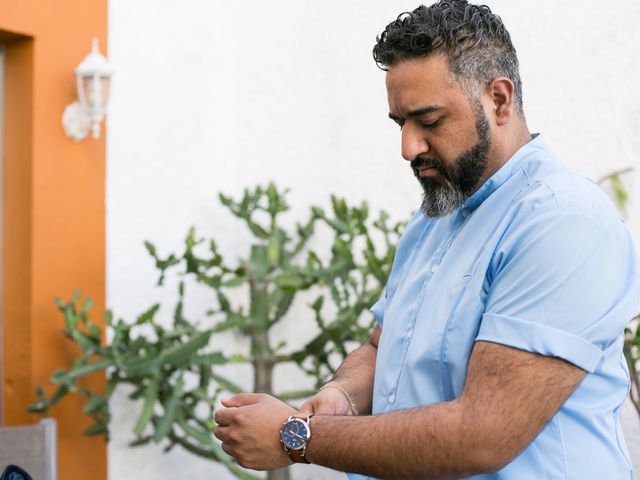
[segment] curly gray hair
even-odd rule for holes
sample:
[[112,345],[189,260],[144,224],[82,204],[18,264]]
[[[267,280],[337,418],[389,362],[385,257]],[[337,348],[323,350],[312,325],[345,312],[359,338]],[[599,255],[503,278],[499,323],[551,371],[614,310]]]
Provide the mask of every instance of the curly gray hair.
[[473,100],[477,101],[483,89],[495,78],[502,76],[510,79],[514,85],[514,104],[518,113],[523,116],[522,87],[519,71],[519,62],[509,34],[500,17],[492,13],[489,7],[469,4],[467,0],[441,0],[428,7],[421,5],[412,12],[401,13],[395,21],[391,22],[377,38],[377,42],[373,50],[374,60],[381,69],[385,70],[404,60],[429,56],[434,53],[442,53],[446,55],[453,78],[461,83]]

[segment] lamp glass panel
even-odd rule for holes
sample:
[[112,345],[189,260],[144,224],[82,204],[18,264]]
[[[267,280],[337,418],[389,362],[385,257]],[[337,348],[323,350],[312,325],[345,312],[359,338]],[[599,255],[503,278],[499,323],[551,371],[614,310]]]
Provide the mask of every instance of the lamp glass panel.
[[110,78],[108,77],[101,77],[100,82],[101,80],[102,92],[102,108],[105,109],[108,102],[110,91]]
[[83,76],[79,85],[83,92],[78,92],[80,100],[84,108],[89,109],[93,108],[93,98],[91,85],[92,77],[88,76]]
[[[105,109],[107,103],[109,92],[110,81],[109,77],[99,77],[97,82],[94,82],[94,76],[86,76],[82,78],[81,87],[83,90],[84,95],[83,95],[86,102],[85,108],[96,111],[101,111]],[[99,97],[97,94],[96,88],[96,83],[100,91]]]

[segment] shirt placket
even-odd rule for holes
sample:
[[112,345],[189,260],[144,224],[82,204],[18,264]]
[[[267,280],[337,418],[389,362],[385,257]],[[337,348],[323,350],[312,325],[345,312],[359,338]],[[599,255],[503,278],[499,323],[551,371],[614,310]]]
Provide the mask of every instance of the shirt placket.
[[[401,349],[401,360],[399,364],[398,370],[387,397],[388,403],[388,407],[392,407],[397,401],[397,392],[400,379],[406,360],[410,344],[412,339],[418,312],[421,308],[423,301],[432,279],[438,271],[440,265],[450,246],[470,214],[469,208],[464,207],[459,210],[454,221],[451,226],[445,240],[441,242],[436,252],[430,259],[431,266],[428,270],[420,290],[420,294],[414,305],[414,309],[407,314],[407,325],[404,331]],[[418,257],[417,252],[421,249],[425,239],[423,234],[418,240],[414,248],[414,258]],[[403,282],[407,279],[406,275]]]

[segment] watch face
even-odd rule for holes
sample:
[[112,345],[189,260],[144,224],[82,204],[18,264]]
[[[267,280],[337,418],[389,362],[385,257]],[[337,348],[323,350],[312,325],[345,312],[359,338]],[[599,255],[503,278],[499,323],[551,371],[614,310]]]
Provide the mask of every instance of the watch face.
[[293,450],[298,450],[304,447],[309,437],[309,430],[306,424],[303,420],[295,419],[286,423],[283,427],[281,433],[281,439],[284,446]]

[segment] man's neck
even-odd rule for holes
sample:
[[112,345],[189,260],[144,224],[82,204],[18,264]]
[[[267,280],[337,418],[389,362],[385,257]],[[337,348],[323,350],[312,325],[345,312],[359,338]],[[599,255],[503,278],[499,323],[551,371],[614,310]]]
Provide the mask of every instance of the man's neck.
[[519,149],[532,140],[532,136],[527,127],[526,123],[523,120],[517,127],[513,128],[511,132],[504,132],[500,140],[493,141],[489,155],[489,166],[479,185],[483,184],[509,160]]

